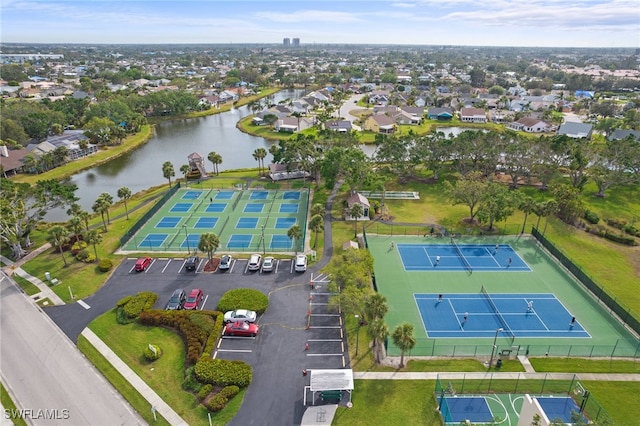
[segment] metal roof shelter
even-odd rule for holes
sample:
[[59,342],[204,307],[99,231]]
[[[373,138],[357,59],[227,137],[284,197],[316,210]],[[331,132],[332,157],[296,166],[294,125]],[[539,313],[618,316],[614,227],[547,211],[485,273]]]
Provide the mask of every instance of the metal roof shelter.
[[304,406],[306,404],[307,389],[313,393],[313,400],[315,403],[315,393],[319,391],[343,390],[349,392],[349,401],[351,398],[351,393],[354,389],[353,372],[351,369],[316,369],[307,371],[310,373],[310,386],[305,386],[304,401]]

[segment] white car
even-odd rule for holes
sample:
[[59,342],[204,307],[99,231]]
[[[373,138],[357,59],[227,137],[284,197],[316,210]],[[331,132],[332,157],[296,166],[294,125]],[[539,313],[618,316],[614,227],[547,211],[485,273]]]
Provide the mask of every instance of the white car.
[[265,272],[269,272],[273,270],[275,265],[275,260],[274,258],[269,256],[270,257],[265,257],[262,264],[262,271]]
[[249,260],[248,266],[248,270],[253,271],[261,270],[260,269],[262,261],[262,256],[259,254],[252,254]]
[[256,312],[242,309],[237,309],[239,310],[229,311],[224,314],[224,319],[225,323],[229,323],[239,321],[243,321],[247,322],[252,323],[256,321],[257,316]]
[[307,259],[306,255],[297,255],[295,259],[295,266],[294,268],[296,272],[302,272],[306,271],[307,265]]
[[230,267],[233,259],[231,255],[223,255],[220,262],[219,267],[220,270],[228,270]]

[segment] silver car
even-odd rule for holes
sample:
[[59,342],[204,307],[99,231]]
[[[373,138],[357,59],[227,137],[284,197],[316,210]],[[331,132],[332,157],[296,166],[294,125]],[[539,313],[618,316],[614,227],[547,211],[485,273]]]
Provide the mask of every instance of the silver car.
[[271,272],[274,268],[275,264],[275,260],[274,258],[269,256],[270,257],[265,257],[262,264],[262,271],[265,272]]
[[229,323],[233,322],[242,321],[252,323],[256,321],[257,316],[256,312],[248,310],[242,309],[237,309],[239,310],[229,311],[224,314],[224,319],[225,323]]

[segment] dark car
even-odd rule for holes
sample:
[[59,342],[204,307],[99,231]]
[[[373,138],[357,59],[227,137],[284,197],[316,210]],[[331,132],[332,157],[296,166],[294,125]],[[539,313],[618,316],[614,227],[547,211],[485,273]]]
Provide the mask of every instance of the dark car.
[[185,269],[188,270],[196,270],[197,267],[199,262],[199,257],[197,256],[191,256],[186,259],[185,264]]
[[199,305],[203,298],[203,294],[202,290],[198,289],[193,289],[188,295],[184,304],[184,309],[188,309],[193,310],[197,309]]
[[226,335],[234,336],[255,337],[258,333],[259,328],[257,324],[245,322],[246,321],[235,321],[227,324],[225,330]]
[[229,270],[232,262],[232,256],[230,255],[223,255],[220,262],[219,267],[220,270]]
[[180,289],[174,291],[166,306],[166,310],[176,310],[183,309],[186,297],[184,291]]
[[149,257],[142,257],[137,260],[134,267],[135,271],[140,272],[144,271],[148,268],[152,261],[153,260]]

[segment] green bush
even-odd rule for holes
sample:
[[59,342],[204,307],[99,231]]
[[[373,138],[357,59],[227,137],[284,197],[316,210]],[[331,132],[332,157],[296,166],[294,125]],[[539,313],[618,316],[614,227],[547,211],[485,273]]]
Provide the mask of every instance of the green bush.
[[252,369],[250,365],[242,361],[214,359],[201,357],[196,364],[194,372],[197,379],[203,383],[216,384],[222,386],[234,385],[240,387],[246,387],[252,382]]
[[226,291],[219,300],[217,310],[223,312],[239,309],[246,309],[256,311],[259,315],[265,312],[268,306],[268,297],[258,290],[242,288]]
[[[95,256],[91,254],[88,250],[84,249],[78,251],[75,257],[78,261],[89,263],[90,263],[94,260],[95,260]],[[87,260],[91,258],[94,259],[92,260]]]
[[194,373],[195,367],[191,366],[191,367],[187,368],[185,372],[185,377],[182,383],[182,388],[187,391],[199,392],[204,385],[198,381]]
[[106,258],[100,260],[99,264],[98,268],[99,266],[100,271],[104,272],[108,272],[113,266],[113,264],[111,260]]
[[215,395],[210,399],[209,399],[205,405],[206,407],[209,411],[216,412],[222,410],[226,405],[229,399],[225,397],[219,393]]
[[146,292],[141,292],[132,297],[121,305],[119,304],[125,300],[123,298],[118,302],[116,316],[117,321],[121,324],[126,324],[135,321],[143,311],[150,309],[156,301],[158,296],[154,292],[144,291]]
[[[158,345],[150,344],[145,349],[143,353],[144,356],[147,361],[154,361],[158,359],[162,356],[162,351],[160,347]],[[155,350],[155,352],[149,347],[152,346]]]
[[116,307],[121,307],[128,303],[133,297],[132,295],[129,295],[124,297],[117,302]]
[[71,247],[72,254],[75,256],[82,250],[86,249],[87,247],[87,243],[81,240],[79,241],[74,243]]
[[212,391],[213,389],[213,385],[211,384],[206,384],[198,391],[197,396],[200,401],[204,400]]
[[597,214],[589,210],[585,210],[584,215],[584,217],[589,223],[594,224],[598,224],[600,220],[600,219]]
[[231,399],[236,396],[239,392],[239,388],[240,387],[233,385],[225,387],[219,392],[229,399]]
[[607,232],[606,232],[604,236],[606,239],[623,244],[631,246],[637,246],[638,244],[635,239],[634,237],[625,235],[623,234],[618,235],[613,233]]

